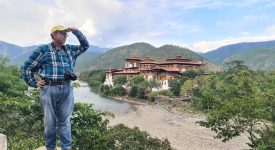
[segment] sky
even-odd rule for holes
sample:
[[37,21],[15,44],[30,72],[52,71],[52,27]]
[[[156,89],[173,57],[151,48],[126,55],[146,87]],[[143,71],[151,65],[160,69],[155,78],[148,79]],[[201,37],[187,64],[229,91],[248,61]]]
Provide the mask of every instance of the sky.
[[[225,45],[243,42],[249,42],[275,40],[275,0],[0,0],[0,40],[21,46],[27,46],[47,43],[51,42],[50,31],[53,26],[58,25],[62,25],[68,27],[75,27],[82,31],[88,39],[91,45],[110,48],[140,42],[146,42],[158,47],[166,44],[170,44],[185,47],[197,52],[205,52],[213,50]],[[71,33],[67,40],[69,43],[78,44],[77,40]]]

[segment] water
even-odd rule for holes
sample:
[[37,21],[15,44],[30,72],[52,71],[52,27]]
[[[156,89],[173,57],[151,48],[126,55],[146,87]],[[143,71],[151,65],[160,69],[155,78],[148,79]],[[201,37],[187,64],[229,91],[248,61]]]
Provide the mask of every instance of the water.
[[126,102],[120,101],[114,99],[103,97],[91,91],[86,82],[78,82],[80,83],[80,87],[78,88],[74,88],[74,92],[75,102],[79,102],[84,103],[93,104],[93,107],[98,110],[107,111],[115,113],[124,113],[128,111],[128,110],[132,108],[132,106],[131,104]]

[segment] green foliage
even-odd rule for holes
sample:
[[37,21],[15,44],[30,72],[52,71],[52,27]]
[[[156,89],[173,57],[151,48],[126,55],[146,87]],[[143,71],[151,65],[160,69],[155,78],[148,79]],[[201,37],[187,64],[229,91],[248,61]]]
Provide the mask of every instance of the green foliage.
[[133,86],[145,86],[145,88],[147,83],[145,83],[146,81],[144,77],[140,76],[136,76],[134,77],[129,81],[129,85],[132,87]]
[[141,99],[147,99],[147,97],[145,93],[146,89],[145,87],[141,86],[133,85],[135,86],[132,86],[128,95],[131,97],[133,97]]
[[169,96],[170,97],[174,96],[172,92],[168,90],[164,90],[160,91],[150,92],[148,95],[148,99],[151,101],[155,101],[155,99],[156,97],[161,95],[165,96]]
[[116,86],[115,86],[111,88],[110,94],[113,96],[122,96],[126,95],[126,90],[120,85]]
[[192,70],[189,70],[182,72],[182,76],[189,79],[193,79],[198,76],[200,76],[204,74],[204,71],[202,70],[196,71]]
[[[12,67],[1,66],[0,79],[1,90],[0,93],[0,133],[7,135],[8,141],[8,148],[16,150],[35,149],[44,145],[43,120],[43,116],[41,112],[41,104],[39,98],[39,91],[36,89],[31,92],[29,97],[23,94],[27,86],[20,78],[19,68],[11,66]],[[135,147],[147,147],[151,149],[162,149],[167,147],[167,149],[171,147],[167,139],[163,141],[158,139],[149,137],[149,134],[140,131],[136,128],[132,129],[122,126],[108,129],[109,117],[114,117],[112,113],[98,111],[92,108],[92,105],[76,103],[75,105],[75,109],[72,115],[72,129],[74,149],[78,150],[87,149],[93,149],[97,150],[108,149],[120,149],[120,147],[128,147],[130,142],[140,143]],[[92,72],[86,79],[96,79],[102,82],[103,81],[104,72]],[[119,86],[114,88],[114,93],[120,94],[122,86]],[[116,141],[118,141],[118,137],[111,135],[121,135],[119,140],[122,144],[116,146]],[[7,82],[7,80],[12,80],[11,82]],[[18,89],[17,93],[13,92]],[[111,92],[110,88],[108,92]]]
[[114,82],[114,85],[125,85],[127,83],[127,79],[126,76],[119,76],[115,78],[113,82]]
[[110,96],[111,94],[111,87],[107,85],[101,84],[99,88],[99,93],[105,96]]
[[159,81],[155,79],[150,79],[148,82],[148,86],[150,90],[150,92],[153,88],[157,88],[157,89],[161,87],[161,85],[160,81]]
[[[74,149],[99,149],[97,150],[106,149],[119,149],[123,147],[129,147],[130,143],[135,144],[128,149],[135,149],[135,147],[154,149],[171,149],[170,143],[166,140],[162,141],[158,139],[150,137],[148,133],[140,131],[138,128],[131,129],[122,125],[117,126],[113,128],[108,129],[108,118],[114,116],[110,113],[94,110],[91,105],[76,103],[72,117],[72,129]],[[38,97],[38,91],[34,90],[31,97],[12,98],[5,95],[0,95],[0,132],[6,134],[8,138],[8,145],[9,149],[35,149],[42,146],[44,144],[43,123],[40,104]]]
[[189,80],[185,81],[183,85],[181,87],[180,96],[185,96],[189,97],[191,92],[192,92],[194,85],[194,84],[192,80]]
[[27,86],[23,80],[21,78],[21,74],[19,68],[14,66],[10,66],[6,67],[2,66],[2,68],[0,68],[0,92],[4,93],[11,96],[20,96],[24,95],[24,91],[27,90]]
[[138,93],[138,87],[136,86],[132,86],[130,90],[129,95],[131,97],[137,97]]
[[91,75],[93,74],[92,71],[86,71],[88,70],[80,72],[79,76],[78,76],[80,80],[84,81],[89,82]]
[[122,96],[126,95],[126,91],[122,86],[122,85],[109,86],[107,85],[101,84],[99,88],[100,95],[101,94],[105,96]]
[[99,71],[85,71],[81,72],[79,76],[80,80],[82,80],[88,82],[90,87],[97,92],[101,91],[100,90],[101,83],[102,84],[103,84],[105,80],[106,76],[106,72],[101,70],[97,70]]
[[142,87],[138,87],[138,89],[137,98],[142,99],[147,99],[147,97],[145,93],[146,89],[145,87],[141,86]]
[[38,98],[38,92],[34,91],[32,97],[20,96],[22,97],[12,97],[5,95],[0,95],[0,119],[1,117],[0,126],[0,132],[6,134],[8,138],[8,145],[9,149],[35,149],[43,144],[43,127],[42,115],[40,112],[40,102]]
[[94,110],[91,105],[85,104],[76,103],[78,104],[75,104],[75,108],[73,113],[72,116],[72,127],[73,141],[74,149],[78,149],[82,150],[87,149],[107,149],[106,145],[104,145],[104,141],[101,140],[103,136],[107,130],[107,126],[109,122],[108,119],[103,119],[103,117],[107,117],[114,116],[111,114],[106,112],[102,112]]
[[[210,128],[217,133],[217,138],[221,138],[225,142],[239,135],[244,132],[248,132],[250,141],[248,145],[253,148],[258,147],[260,143],[265,143],[263,141],[273,140],[272,136],[268,137],[264,135],[274,134],[274,130],[260,129],[258,128],[264,124],[269,127],[271,125],[265,121],[270,121],[275,122],[272,114],[274,111],[274,103],[275,95],[267,91],[274,91],[275,87],[274,85],[269,85],[259,81],[264,79],[258,76],[260,75],[248,69],[241,61],[236,61],[228,63],[228,71],[210,76],[197,79],[193,83],[197,85],[193,92],[193,101],[195,106],[200,109],[208,111],[208,116],[206,120],[198,122],[203,126]],[[267,146],[264,144],[260,146],[262,147]],[[256,136],[260,134],[262,137]]]
[[133,78],[129,81],[129,86],[130,84],[131,88],[129,92],[128,96],[133,97],[135,97],[141,99],[146,99],[147,97],[145,93],[149,84],[144,78],[140,76],[137,76]]
[[158,92],[150,92],[148,95],[148,100],[152,102],[155,101],[156,96],[160,95],[159,94]]
[[73,83],[73,87],[75,88],[79,88],[80,86],[80,84],[78,83]]
[[106,141],[108,141],[107,144],[109,148],[109,149],[116,150],[130,149],[135,150],[139,149],[140,150],[150,149],[151,150],[172,150],[172,146],[171,148],[169,141],[167,139],[163,140],[160,140],[156,138],[152,138],[147,132],[141,131],[136,127],[132,129],[127,127],[122,124],[120,124],[113,127],[109,130],[105,136]]
[[275,125],[274,123],[271,127],[269,126],[265,126],[263,130],[259,131],[259,134],[261,138],[260,138],[256,141],[258,145],[256,149],[259,150],[271,150],[275,149]]
[[10,58],[8,56],[0,55],[0,67],[3,67],[7,65],[10,60]]
[[169,89],[175,96],[179,96],[180,93],[180,89],[181,85],[188,79],[186,77],[182,77],[182,78],[171,80],[169,80]]

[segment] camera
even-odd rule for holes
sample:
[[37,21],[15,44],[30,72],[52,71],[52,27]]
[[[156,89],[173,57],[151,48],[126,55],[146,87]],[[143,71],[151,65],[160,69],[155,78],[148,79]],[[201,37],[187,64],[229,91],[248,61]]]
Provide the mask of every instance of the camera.
[[69,72],[65,72],[64,75],[64,79],[69,81],[70,80],[74,81],[78,78],[77,77],[74,73]]

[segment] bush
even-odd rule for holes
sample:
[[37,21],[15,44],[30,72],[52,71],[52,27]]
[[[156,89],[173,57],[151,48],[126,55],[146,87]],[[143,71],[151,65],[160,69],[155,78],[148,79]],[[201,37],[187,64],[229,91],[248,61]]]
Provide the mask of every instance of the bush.
[[40,102],[38,98],[38,92],[35,90],[32,97],[21,96],[23,97],[11,97],[6,95],[0,94],[0,119],[1,117],[0,126],[0,132],[6,134],[8,138],[8,149],[34,149],[44,144],[43,137],[44,137],[43,132],[43,123],[40,105]]
[[100,83],[99,92],[105,96],[110,96],[111,94],[111,87],[107,85],[101,84]]
[[110,94],[113,96],[124,96],[126,94],[126,90],[120,85],[116,86],[115,86],[111,88]]
[[102,112],[94,110],[92,107],[92,105],[76,103],[74,111],[72,115],[72,127],[73,141],[74,149],[86,150],[91,149],[109,149],[107,148],[105,142],[101,140],[106,131],[107,133],[107,126],[109,122],[108,119],[103,119],[103,117],[114,116],[111,114],[106,112]]
[[137,127],[133,128],[134,129],[129,128],[122,124],[120,124],[111,128],[104,137],[104,141],[107,141],[107,146],[108,144],[109,149],[116,150],[122,150],[126,149],[131,150],[146,150],[144,149],[151,150],[172,150],[172,146],[171,148],[169,141],[167,139],[163,140],[161,140],[156,138],[152,138],[148,133],[144,131],[140,131]]
[[153,102],[153,100],[154,102],[156,97],[161,95],[165,96],[169,96],[170,97],[174,96],[172,92],[168,90],[164,90],[160,91],[150,92],[148,95],[148,99]]
[[125,85],[127,83],[127,79],[126,76],[119,76],[115,78],[113,82],[114,82],[114,85]]
[[150,101],[152,102],[155,101],[155,97],[159,95],[159,93],[157,92],[150,92],[148,95],[149,102]]
[[138,86],[132,86],[130,90],[129,95],[131,97],[133,97],[141,99],[146,99],[147,97],[145,93],[146,89],[146,88]]
[[138,87],[136,86],[132,86],[130,90],[129,95],[131,97],[137,97],[138,93]]

